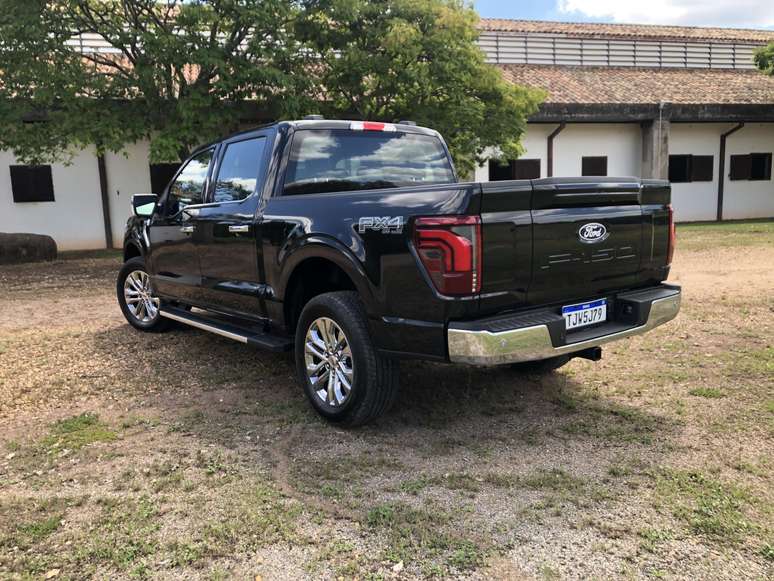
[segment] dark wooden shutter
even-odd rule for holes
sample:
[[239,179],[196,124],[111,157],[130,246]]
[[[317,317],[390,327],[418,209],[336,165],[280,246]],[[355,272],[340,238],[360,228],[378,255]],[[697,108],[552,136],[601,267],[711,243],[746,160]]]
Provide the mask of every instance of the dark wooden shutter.
[[489,160],[489,181],[500,181],[513,179],[513,169],[510,162],[495,160]]
[[699,182],[702,181],[712,181],[713,177],[713,163],[714,157],[710,155],[693,155],[691,161],[691,173],[690,177],[691,181]]
[[730,158],[730,175],[729,173],[730,180],[749,180],[751,173],[751,155],[731,155]]
[[678,183],[691,181],[691,155],[670,155],[669,159],[668,178],[670,182]]
[[13,200],[17,203],[36,202],[55,202],[51,165],[36,165],[32,166],[20,165],[12,165],[10,170]]
[[536,179],[540,178],[540,159],[520,159],[512,162],[513,166],[513,173],[514,179]]
[[772,153],[754,153],[750,155],[751,160],[750,179],[753,180],[771,180]]
[[582,176],[607,176],[607,156],[590,156],[582,158]]

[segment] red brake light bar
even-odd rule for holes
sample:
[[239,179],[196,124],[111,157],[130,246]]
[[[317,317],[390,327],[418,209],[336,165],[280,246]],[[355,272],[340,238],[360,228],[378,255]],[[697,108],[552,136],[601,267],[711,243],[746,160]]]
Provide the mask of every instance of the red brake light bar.
[[481,255],[482,251],[481,234],[481,222],[479,216],[442,216],[418,218],[415,221],[414,245],[423,265],[439,293],[452,296],[476,294],[481,290]]
[[376,131],[395,132],[396,128],[394,124],[366,121],[355,121],[350,123],[350,129],[357,131]]

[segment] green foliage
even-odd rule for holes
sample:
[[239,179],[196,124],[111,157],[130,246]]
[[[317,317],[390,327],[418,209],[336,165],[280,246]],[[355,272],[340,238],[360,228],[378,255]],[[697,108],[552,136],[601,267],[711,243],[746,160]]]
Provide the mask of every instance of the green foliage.
[[328,96],[321,112],[331,116],[354,116],[362,118],[394,121],[409,119],[438,130],[446,139],[458,168],[463,175],[469,174],[487,146],[497,148],[504,158],[516,158],[522,151],[519,140],[525,128],[527,116],[536,111],[542,95],[504,81],[499,70],[485,63],[483,54],[477,46],[476,13],[460,0],[316,0],[308,3],[296,22],[297,37],[320,55],[322,66],[314,67],[312,77],[318,93]]
[[[220,0],[216,1],[96,0],[0,0],[0,71],[0,148],[9,148],[26,161],[67,157],[68,146],[96,145],[98,151],[119,151],[125,144],[149,137],[154,160],[175,160],[197,144],[237,128],[249,105],[265,112],[276,106],[279,116],[298,112],[304,93],[304,75],[298,75],[297,48],[286,34],[292,15],[292,4],[283,0]],[[101,35],[113,52],[81,53],[68,42],[76,31]],[[46,123],[21,122],[38,119]]]
[[[506,82],[497,69],[486,64],[476,44],[476,13],[460,0],[203,0],[158,2],[154,0],[0,0],[0,149],[11,149],[26,162],[69,158],[75,148],[95,145],[98,152],[119,151],[128,143],[150,138],[153,161],[176,160],[195,146],[262,118],[292,118],[316,110],[329,116],[394,121],[407,118],[438,129],[446,137],[460,172],[467,175],[488,146],[510,159],[521,153],[519,142],[528,115],[535,111],[541,95]],[[110,52],[81,54],[71,42],[75,31],[102,36],[110,46]]]
[[759,48],[755,53],[754,58],[755,63],[760,70],[769,75],[774,75],[774,42],[770,42],[767,46]]

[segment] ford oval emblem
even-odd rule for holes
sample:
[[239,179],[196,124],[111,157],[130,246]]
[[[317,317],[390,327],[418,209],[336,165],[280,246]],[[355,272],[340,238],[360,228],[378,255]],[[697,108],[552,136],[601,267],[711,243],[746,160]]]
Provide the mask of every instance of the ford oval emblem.
[[607,229],[603,224],[594,222],[595,223],[587,223],[580,227],[578,234],[580,241],[584,243],[596,243],[605,240],[609,235]]

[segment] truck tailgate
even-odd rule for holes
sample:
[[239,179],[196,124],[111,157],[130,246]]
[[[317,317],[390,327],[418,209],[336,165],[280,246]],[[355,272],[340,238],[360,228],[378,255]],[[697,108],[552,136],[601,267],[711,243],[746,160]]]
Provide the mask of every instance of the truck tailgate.
[[664,280],[668,272],[667,260],[669,184],[662,181],[639,180],[635,178],[550,178],[541,180],[482,183],[483,284],[479,312],[486,314],[514,308],[555,304],[569,304],[618,291],[636,288]]

